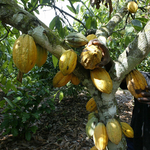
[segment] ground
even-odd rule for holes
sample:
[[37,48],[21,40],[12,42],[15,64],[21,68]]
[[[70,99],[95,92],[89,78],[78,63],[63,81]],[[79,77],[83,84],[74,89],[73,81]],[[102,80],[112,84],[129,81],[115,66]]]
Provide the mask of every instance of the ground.
[[[89,113],[89,112],[86,111],[85,105],[89,98],[83,93],[81,93],[76,99],[74,98],[64,98],[61,102],[61,104],[56,98],[56,109],[51,114],[46,116],[42,116],[41,120],[37,122],[37,123],[39,127],[38,131],[32,137],[31,141],[27,141],[23,139],[15,138],[11,135],[3,136],[1,132],[0,135],[0,150],[90,150],[91,147],[94,146],[92,138],[91,139],[87,138],[87,136],[85,132],[85,128],[87,121],[87,117]],[[119,114],[121,121],[124,121],[130,124],[133,106],[133,98],[129,92],[127,91],[118,90],[116,94],[116,99],[118,103],[119,109]],[[4,95],[1,91],[0,94],[0,98],[1,100]],[[2,116],[0,113],[0,121],[2,120]]]

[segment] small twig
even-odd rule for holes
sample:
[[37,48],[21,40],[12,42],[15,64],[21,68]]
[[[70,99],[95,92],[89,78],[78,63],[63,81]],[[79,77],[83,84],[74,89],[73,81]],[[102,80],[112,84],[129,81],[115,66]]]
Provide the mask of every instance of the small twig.
[[0,41],[1,41],[8,37],[9,31],[10,33],[10,28],[9,28],[4,24],[2,24],[4,28],[5,28],[7,32],[5,36],[5,34],[0,37]]

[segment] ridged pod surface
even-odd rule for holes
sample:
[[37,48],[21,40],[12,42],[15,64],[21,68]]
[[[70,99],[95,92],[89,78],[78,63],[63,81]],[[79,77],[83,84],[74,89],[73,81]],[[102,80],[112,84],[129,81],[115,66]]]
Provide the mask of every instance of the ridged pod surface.
[[97,146],[93,146],[90,150],[99,150],[95,147]]
[[53,86],[56,87],[60,87],[64,86],[71,80],[72,74],[71,74],[64,76],[60,70],[59,72],[56,72],[58,73],[54,76],[53,81]]
[[89,137],[93,136],[94,132],[94,130],[98,122],[98,119],[95,117],[93,117],[87,122],[86,127],[86,133],[88,137]]
[[130,1],[127,6],[128,11],[131,13],[136,13],[138,9],[138,6],[136,2],[132,1]]
[[97,39],[97,36],[94,34],[90,34],[86,37],[88,40],[89,41],[95,39]]
[[91,79],[96,88],[100,91],[104,93],[108,93],[107,94],[111,93],[112,89],[113,86],[112,81],[110,77],[108,72],[103,68],[97,68],[93,70],[90,70]]
[[110,119],[108,119],[106,126],[107,134],[110,141],[115,144],[118,145],[122,138],[122,130],[119,122],[114,118]]
[[66,43],[72,47],[76,48],[86,45],[88,42],[87,38],[81,33],[73,32],[74,33],[70,33],[70,34],[66,36],[65,41]]
[[94,98],[91,98],[86,104],[86,110],[90,112],[96,111],[97,110],[97,106],[95,101]]
[[120,122],[121,124],[122,130],[125,136],[129,138],[133,138],[134,136],[134,132],[132,128],[128,123],[124,122]]
[[72,73],[71,83],[75,85],[78,85],[80,82],[79,78],[75,75]]
[[72,73],[74,70],[76,66],[77,62],[77,55],[72,49],[68,49],[70,50],[65,51],[61,56],[59,60],[59,67],[60,71],[64,74],[62,75],[67,75]]
[[95,66],[101,62],[102,54],[102,50],[100,49],[95,45],[89,45],[91,46],[86,46],[88,47],[84,48],[80,56],[80,61],[82,65],[83,65],[85,69],[89,69],[91,70],[97,67]]
[[47,58],[47,50],[42,47],[41,46],[37,44],[36,46],[37,48],[37,57],[36,64],[39,68],[40,67],[46,62]]
[[145,90],[145,88],[147,85],[146,79],[145,78],[142,74],[142,73],[135,69],[131,71],[126,77],[126,81],[128,90],[130,91],[132,95],[136,98],[142,97],[141,92],[143,90]]
[[92,112],[88,114],[88,121],[93,117],[97,117],[95,116],[95,112]]
[[30,36],[26,34],[22,34],[15,42],[13,48],[13,60],[16,66],[22,73],[26,73],[30,71],[34,66],[36,62],[37,56],[37,50],[36,45],[33,38]]
[[108,138],[106,129],[105,125],[101,122],[99,122],[95,128],[94,131],[93,137],[94,143],[97,149],[100,150],[104,150],[106,147],[108,143]]

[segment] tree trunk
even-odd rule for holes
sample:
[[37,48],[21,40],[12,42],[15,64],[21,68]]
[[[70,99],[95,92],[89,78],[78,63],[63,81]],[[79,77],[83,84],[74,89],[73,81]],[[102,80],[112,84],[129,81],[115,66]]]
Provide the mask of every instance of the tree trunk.
[[[97,90],[93,84],[90,78],[90,74],[89,70],[84,69],[79,62],[79,57],[76,69],[74,70],[74,74],[81,80],[83,85],[87,87],[91,95],[95,100],[98,108],[99,120],[106,124],[107,120],[110,118],[119,118],[117,111],[117,103],[115,99],[115,94],[120,84],[127,74],[147,56],[150,51],[150,22],[148,22],[144,29],[137,35],[133,42],[131,42],[125,50],[119,57],[116,61],[112,61],[112,66],[109,73],[113,82],[113,91],[109,94],[102,93]],[[52,54],[59,58],[65,50],[71,48],[65,44],[62,40],[43,23],[37,18],[21,8],[16,4],[14,0],[0,0],[0,19],[4,24],[8,24],[17,29],[32,36],[37,43],[48,50]],[[114,15],[106,25],[107,26],[101,28],[97,30],[96,34],[99,40],[103,42],[106,46],[106,40],[112,33],[116,25],[122,20],[126,13],[124,10],[126,8],[122,8],[119,12]],[[108,150],[126,150],[126,142],[124,136],[121,142],[117,145],[110,142],[108,144]]]

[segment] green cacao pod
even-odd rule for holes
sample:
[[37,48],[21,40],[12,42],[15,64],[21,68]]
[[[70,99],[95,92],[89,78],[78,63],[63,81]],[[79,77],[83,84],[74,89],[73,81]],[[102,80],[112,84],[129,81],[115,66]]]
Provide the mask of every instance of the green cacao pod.
[[106,126],[107,134],[110,141],[115,144],[118,145],[122,138],[122,130],[119,122],[114,118],[110,119],[108,119]]
[[77,62],[77,54],[71,49],[67,50],[61,55],[61,56],[59,60],[59,67],[60,71],[64,74],[62,75],[67,75],[72,73],[74,70],[76,66]]
[[86,45],[88,42],[87,38],[81,33],[80,33],[72,32],[74,33],[70,33],[67,37],[66,35],[65,42],[72,47],[76,48]]
[[36,46],[37,48],[37,57],[36,64],[39,68],[40,67],[46,62],[47,58],[47,50],[42,47],[41,46],[37,44]]
[[93,136],[94,132],[94,130],[98,122],[98,119],[95,117],[93,117],[87,122],[86,127],[86,133],[88,137],[89,137]]
[[93,82],[93,83],[98,90],[100,91],[108,94],[111,93],[112,89],[113,86],[112,81],[110,77],[108,72],[103,68],[97,68],[93,70],[90,70],[91,79]]
[[144,91],[147,85],[146,79],[145,78],[142,74],[142,73],[135,69],[131,71],[126,77],[126,81],[128,90],[130,91],[132,95],[136,98],[142,97],[141,93],[143,89]]
[[97,45],[89,45],[91,46],[86,46],[88,47],[84,48],[80,56],[80,61],[82,65],[83,65],[85,69],[90,69],[92,70],[96,68],[97,67],[95,66],[101,62],[102,54],[102,50],[97,47]]
[[34,66],[36,62],[37,58],[37,50],[36,45],[33,38],[30,36],[26,34],[22,34],[15,42],[13,48],[13,59],[14,63],[19,70],[23,73],[26,73],[30,71]]

